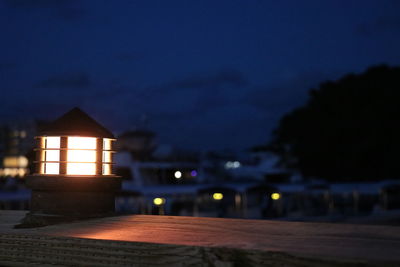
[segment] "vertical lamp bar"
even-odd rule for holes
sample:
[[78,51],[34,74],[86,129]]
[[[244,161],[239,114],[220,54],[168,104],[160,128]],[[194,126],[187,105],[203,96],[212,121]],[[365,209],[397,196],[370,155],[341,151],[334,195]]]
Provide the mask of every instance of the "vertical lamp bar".
[[43,161],[45,160],[45,151],[43,150],[45,146],[45,139],[44,137],[40,137],[36,139],[36,142],[38,148],[39,148],[36,152],[36,161],[39,163],[34,165],[36,166],[35,169],[36,173],[43,174],[44,172],[44,165]]
[[102,175],[103,173],[103,138],[97,138],[96,143],[96,175]]
[[65,175],[67,172],[67,161],[68,137],[62,136],[60,140],[60,170],[59,174],[61,175]]

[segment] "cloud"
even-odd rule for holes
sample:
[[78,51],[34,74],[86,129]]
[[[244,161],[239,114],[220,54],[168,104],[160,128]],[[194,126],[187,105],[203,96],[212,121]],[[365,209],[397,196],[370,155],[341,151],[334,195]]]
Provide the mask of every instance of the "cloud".
[[89,76],[89,75],[83,72],[80,72],[76,73],[68,73],[52,76],[47,79],[43,80],[39,82],[34,85],[35,88],[82,88],[89,87],[91,83]]
[[378,34],[384,32],[400,32],[400,17],[381,17],[370,23],[365,23],[357,25],[355,32],[356,34],[364,36],[368,36]]

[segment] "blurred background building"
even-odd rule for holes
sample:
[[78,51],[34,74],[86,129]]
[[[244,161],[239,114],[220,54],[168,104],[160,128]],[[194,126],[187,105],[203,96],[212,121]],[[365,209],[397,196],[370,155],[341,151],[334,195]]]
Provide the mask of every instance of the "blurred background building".
[[[119,213],[128,214],[151,214],[185,216],[225,217],[240,218],[298,220],[303,221],[317,221],[380,222],[396,224],[400,208],[400,183],[396,180],[387,180],[376,182],[342,183],[329,183],[323,180],[304,178],[299,174],[288,171],[280,167],[278,157],[267,149],[251,149],[237,153],[226,151],[200,153],[182,150],[170,145],[158,143],[156,132],[138,129],[120,134],[117,139],[114,172],[124,179],[122,189],[116,199],[116,208]],[[24,177],[29,174],[34,157],[33,147],[36,125],[30,124],[1,126],[1,174],[0,209],[28,209],[30,194],[24,184]]]

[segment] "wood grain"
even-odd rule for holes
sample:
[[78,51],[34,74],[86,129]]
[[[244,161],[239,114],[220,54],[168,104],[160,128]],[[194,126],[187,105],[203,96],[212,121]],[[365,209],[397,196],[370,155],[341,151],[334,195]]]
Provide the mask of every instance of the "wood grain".
[[389,226],[349,225],[341,224],[305,223],[273,221],[161,216],[147,216],[143,215],[111,217],[32,229],[11,229],[25,213],[0,211],[0,263],[7,266],[46,265],[91,266],[258,266],[262,265],[279,266],[354,266],[366,265],[377,266],[400,266],[400,228]]

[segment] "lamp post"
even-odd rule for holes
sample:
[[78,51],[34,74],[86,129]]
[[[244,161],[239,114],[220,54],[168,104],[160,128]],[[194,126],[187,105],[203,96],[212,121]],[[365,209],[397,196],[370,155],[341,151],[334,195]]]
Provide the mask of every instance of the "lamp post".
[[115,192],[121,188],[121,178],[114,175],[112,171],[113,157],[112,143],[115,140],[113,134],[77,107],[70,111],[44,128],[36,138],[37,142],[36,151],[37,156],[35,173],[27,178],[27,185],[32,191],[30,211],[24,219],[22,225],[45,225],[60,222],[86,218],[105,216],[115,213]]

